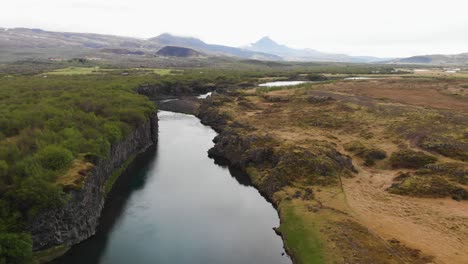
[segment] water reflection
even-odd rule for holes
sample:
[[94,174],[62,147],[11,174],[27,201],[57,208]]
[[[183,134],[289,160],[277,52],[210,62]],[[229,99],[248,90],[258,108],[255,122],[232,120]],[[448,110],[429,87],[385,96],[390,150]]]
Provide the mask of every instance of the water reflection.
[[[119,178],[115,184],[112,190],[108,195],[106,203],[101,216],[99,226],[95,235],[82,243],[74,246],[66,255],[52,262],[52,264],[57,263],[81,264],[82,263],[99,263],[107,244],[110,233],[124,212],[124,209],[132,192],[140,190],[144,188],[148,174],[144,172],[151,169],[154,165],[157,158],[157,147],[153,146],[138,156],[134,160]],[[87,262],[82,262],[84,258]]]
[[276,211],[250,184],[249,179],[239,170],[215,165],[213,161],[207,157],[206,151],[213,146],[212,140],[216,134],[212,129],[201,124],[199,120],[192,116],[161,111],[159,115],[160,119],[159,143],[156,150],[152,150],[136,160],[125,176],[119,179],[106,204],[96,236],[75,247],[55,263],[201,263],[290,263],[290,259],[283,255],[282,240],[271,229],[280,224]]

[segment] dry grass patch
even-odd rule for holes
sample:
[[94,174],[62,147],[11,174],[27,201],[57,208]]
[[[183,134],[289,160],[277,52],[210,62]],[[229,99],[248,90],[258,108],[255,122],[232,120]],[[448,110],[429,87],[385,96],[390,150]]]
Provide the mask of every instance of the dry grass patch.
[[65,191],[73,189],[80,189],[82,186],[87,176],[90,171],[95,166],[93,164],[87,161],[81,156],[74,160],[66,173],[58,177],[56,181],[56,184],[62,187]]

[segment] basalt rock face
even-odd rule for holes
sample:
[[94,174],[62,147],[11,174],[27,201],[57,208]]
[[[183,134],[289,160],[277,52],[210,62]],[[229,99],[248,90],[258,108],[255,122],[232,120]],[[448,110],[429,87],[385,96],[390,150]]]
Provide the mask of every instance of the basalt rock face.
[[55,209],[43,212],[37,216],[27,224],[27,231],[31,233],[33,241],[33,250],[40,250],[59,245],[65,245],[70,246],[78,243],[86,239],[95,234],[99,218],[105,202],[104,186],[106,181],[111,174],[133,155],[142,152],[157,142],[158,120],[155,112],[149,120],[137,128],[122,141],[112,146],[109,159],[98,161],[96,165],[88,175],[81,189],[69,191],[70,199],[65,206]]
[[[226,161],[229,165],[240,169],[245,172],[247,167],[251,166],[256,167],[260,167],[272,169],[277,165],[281,157],[274,151],[272,147],[266,146],[261,146],[261,142],[267,140],[272,140],[267,136],[255,136],[257,135],[243,136],[238,134],[229,129],[227,129],[214,138],[215,145],[207,152],[212,159]],[[252,182],[265,197],[271,200],[274,193],[278,191],[288,183],[280,181],[278,177],[266,177],[262,182],[257,182],[251,179]]]

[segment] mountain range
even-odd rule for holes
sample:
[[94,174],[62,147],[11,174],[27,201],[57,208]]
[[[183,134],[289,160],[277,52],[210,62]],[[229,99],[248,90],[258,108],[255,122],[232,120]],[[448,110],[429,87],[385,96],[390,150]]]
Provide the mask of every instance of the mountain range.
[[231,57],[243,59],[250,59],[272,61],[294,61],[307,62],[311,61],[332,62],[375,63],[418,64],[430,64],[434,65],[445,64],[468,64],[468,53],[453,55],[436,55],[418,56],[400,59],[382,58],[367,56],[352,56],[344,54],[327,53],[311,49],[296,49],[278,43],[266,36],[249,45],[242,47],[233,47],[206,43],[198,38],[177,36],[165,33],[153,38],[145,39],[108,35],[85,33],[55,32],[38,29],[18,28],[0,28],[0,62],[5,62],[26,59],[67,59],[77,57],[92,57],[98,59],[120,58],[124,55],[130,56],[135,59],[169,56],[172,52],[157,52],[166,46],[188,48],[194,50],[189,52],[176,52],[177,55],[184,55],[188,57]]
[[338,54],[321,52],[316,50],[310,49],[296,49],[288,47],[289,46],[279,44],[268,37],[264,37],[248,46],[244,47],[249,50],[273,54],[280,56],[285,60],[292,61],[317,61],[340,62],[355,62],[362,63],[377,62],[381,61],[390,60],[387,58],[380,58],[368,56],[351,56],[344,54]]

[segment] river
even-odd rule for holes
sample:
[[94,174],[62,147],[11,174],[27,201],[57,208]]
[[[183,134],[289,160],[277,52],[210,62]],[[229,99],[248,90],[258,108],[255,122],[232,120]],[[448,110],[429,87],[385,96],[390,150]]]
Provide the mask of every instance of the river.
[[284,252],[281,238],[271,229],[280,225],[276,210],[249,183],[249,179],[237,171],[216,165],[207,155],[207,150],[213,146],[212,140],[217,134],[210,128],[201,124],[198,118],[189,115],[159,111],[159,141],[156,147],[139,156],[119,179],[109,196],[102,214],[96,235],[71,249],[53,263],[95,263],[108,264],[131,263],[137,264],[154,263],[200,264],[221,263],[231,264],[248,263],[282,264],[292,262]]

